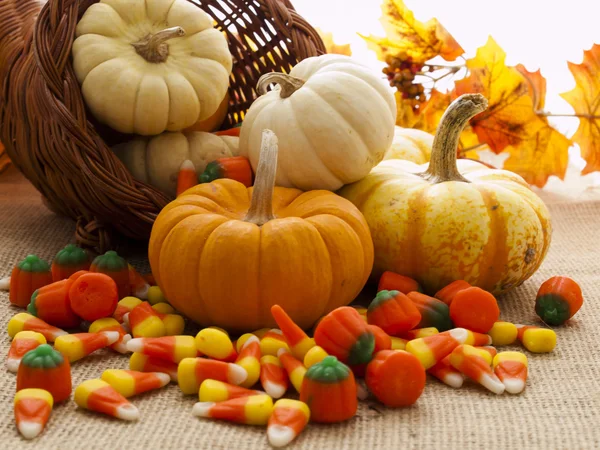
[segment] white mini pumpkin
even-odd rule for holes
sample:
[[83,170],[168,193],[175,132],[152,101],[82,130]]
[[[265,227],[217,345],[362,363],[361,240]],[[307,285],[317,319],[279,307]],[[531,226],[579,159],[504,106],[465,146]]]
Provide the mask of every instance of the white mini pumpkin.
[[[318,189],[337,190],[343,185],[362,179],[382,160],[393,139],[396,114],[395,100],[390,88],[380,75],[347,56],[330,54],[304,59],[292,69],[289,74],[271,73],[262,76],[256,90],[264,94],[253,103],[244,119],[240,136],[240,153],[248,158],[256,171],[261,145],[262,129],[271,129],[278,136],[279,152],[276,185],[309,190]],[[265,91],[270,82],[279,85],[269,92]]]
[[169,195],[175,196],[178,175],[181,164],[187,159],[192,161],[199,176],[205,169],[207,164],[219,158],[237,156],[239,138],[231,136],[219,136],[204,132],[166,132],[152,138],[139,137],[125,143],[113,147],[114,152],[136,179],[149,184]]
[[216,112],[227,91],[232,62],[226,39],[221,32],[213,28],[212,18],[198,7],[185,0],[102,0],[88,8],[77,25],[76,36],[72,49],[74,71],[80,84],[85,102],[95,117],[100,121],[121,132],[145,135],[156,135],[166,130],[175,131],[181,130],[209,117]]
[[405,128],[396,126],[393,141],[391,146],[387,151],[383,160],[396,159],[400,159],[410,161],[416,164],[423,164],[430,161],[432,145],[434,140],[434,136],[422,130]]

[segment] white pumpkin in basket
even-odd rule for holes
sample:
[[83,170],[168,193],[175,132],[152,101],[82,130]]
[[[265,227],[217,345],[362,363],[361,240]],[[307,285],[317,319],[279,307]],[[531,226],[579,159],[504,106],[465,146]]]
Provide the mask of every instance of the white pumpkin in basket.
[[226,40],[221,32],[215,29],[211,17],[195,5],[185,0],[102,0],[88,8],[77,25],[76,36],[72,49],[74,71],[82,87],[82,93],[87,106],[98,120],[121,132],[145,135],[156,135],[166,130],[179,131],[209,117],[216,112],[227,91],[233,61]]
[[186,133],[172,132],[166,132],[160,135],[150,138],[139,137],[125,143],[113,147],[114,152],[137,180],[150,184],[168,195],[175,196],[177,183],[177,178],[181,164],[187,159],[192,161],[199,176],[205,169],[207,164],[219,158],[238,156],[238,148],[239,138],[234,136],[219,136],[204,132],[190,132]]
[[[248,158],[256,171],[261,145],[262,129],[271,129],[278,136],[279,152],[276,185],[305,190],[320,189],[337,190],[343,185],[362,179],[382,160],[393,139],[396,114],[395,100],[390,88],[380,75],[347,56],[329,54],[305,59],[294,67],[288,75],[280,73],[269,73],[260,78],[257,89],[262,95],[253,103],[244,119],[240,137],[240,153]],[[278,86],[266,93],[266,87],[273,82]]]

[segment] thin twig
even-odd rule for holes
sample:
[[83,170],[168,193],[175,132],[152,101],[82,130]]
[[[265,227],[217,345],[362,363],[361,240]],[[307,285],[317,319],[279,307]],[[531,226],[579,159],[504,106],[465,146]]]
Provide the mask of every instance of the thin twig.
[[549,112],[543,111],[536,111],[535,113],[538,115],[546,117],[567,117],[584,118],[592,120],[599,119],[600,119],[600,116],[591,114],[576,114],[578,113],[570,114],[557,114]]

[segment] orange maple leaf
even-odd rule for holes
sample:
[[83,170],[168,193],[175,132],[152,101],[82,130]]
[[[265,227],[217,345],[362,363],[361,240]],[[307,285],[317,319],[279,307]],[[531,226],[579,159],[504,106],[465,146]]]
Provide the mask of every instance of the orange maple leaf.
[[478,49],[475,58],[467,60],[466,65],[470,72],[468,77],[455,83],[455,95],[459,96],[465,93],[482,93],[488,100],[488,106],[487,110],[476,116],[470,122],[472,128],[481,143],[487,143],[492,151],[499,153],[510,145],[517,146],[527,137],[527,123],[538,119],[534,109],[532,94],[528,83],[524,76],[515,68],[505,65],[506,54],[490,36],[487,43]]
[[375,50],[379,59],[384,60],[387,55],[397,56],[402,55],[403,59],[410,58],[415,62],[424,62],[439,55],[448,61],[453,61],[465,52],[462,48],[445,28],[434,18],[424,23],[415,19],[413,12],[407,8],[402,0],[384,0],[382,7],[383,14],[381,21],[387,37],[365,36],[361,35],[371,49]]
[[533,99],[534,109],[537,111],[542,111],[545,105],[546,87],[546,80],[541,73],[540,68],[535,72],[529,72],[521,63],[514,67],[523,75],[528,82],[531,96]]
[[569,68],[575,79],[576,85],[574,89],[561,95],[574,109],[580,120],[579,126],[572,140],[580,146],[582,156],[587,163],[581,174],[600,170],[600,45],[596,44],[589,50],[584,52],[584,58],[581,64],[568,63]]
[[316,30],[325,44],[325,47],[328,54],[332,53],[350,56],[353,55],[349,44],[336,44],[334,40],[333,34],[330,32],[326,32],[316,27]]
[[415,127],[430,133],[435,133],[440,120],[443,114],[449,105],[452,99],[450,93],[443,93],[434,88],[433,88],[428,99],[419,109],[419,119]]

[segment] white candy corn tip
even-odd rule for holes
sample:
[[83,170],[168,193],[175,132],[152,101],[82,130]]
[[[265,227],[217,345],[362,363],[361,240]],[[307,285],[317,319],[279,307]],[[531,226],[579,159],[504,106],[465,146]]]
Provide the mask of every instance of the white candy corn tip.
[[143,339],[144,338],[134,338],[129,340],[126,344],[127,348],[128,351],[135,352],[142,352],[144,346]]
[[257,336],[253,335],[252,336],[248,338],[241,348],[242,350],[248,346],[251,342],[255,342],[260,343],[260,341]]
[[191,160],[187,159],[185,160],[184,160],[180,167],[180,170],[189,170],[196,171],[195,165],[194,164]]
[[290,427],[283,425],[275,424],[268,426],[267,433],[268,439],[270,444],[275,447],[282,447],[288,445],[296,436],[295,432]]
[[32,439],[38,436],[42,432],[44,427],[41,423],[37,422],[25,421],[21,421],[18,426],[18,430],[23,437],[27,439]]
[[482,373],[478,382],[483,386],[492,392],[499,395],[503,393],[505,389],[505,385],[495,375],[486,373]]
[[178,383],[178,376],[177,371],[167,373],[167,374],[170,378],[172,382],[177,383]]
[[133,294],[136,297],[142,300],[147,300],[148,296],[148,293],[150,285],[149,284],[145,284],[144,286],[137,289]]
[[467,330],[463,328],[455,328],[450,330],[449,329],[448,333],[451,337],[460,343],[463,344],[466,342],[469,336],[468,330]]
[[9,290],[10,286],[10,277],[0,278],[0,290],[7,291]]
[[247,371],[241,366],[237,364],[233,363],[228,363],[228,371],[227,376],[230,383],[235,385],[239,385],[247,379],[248,375]]
[[283,335],[283,333],[280,329],[276,328],[274,328],[270,330],[270,332],[281,335]]
[[197,417],[210,417],[210,412],[211,408],[215,405],[215,402],[198,402],[193,406],[192,413],[193,415]]
[[357,392],[357,398],[360,400],[366,400],[369,396],[369,392],[365,386],[361,382],[357,380],[356,384]]
[[464,382],[464,377],[459,373],[448,373],[442,379],[443,383],[444,383],[449,386],[456,389],[461,388]]
[[270,381],[266,381],[263,385],[263,387],[266,393],[270,396],[275,399],[277,399],[283,396],[287,390],[285,386],[273,383]]
[[111,348],[119,353],[124,354],[129,353],[129,351],[127,348],[127,344],[132,338],[133,337],[129,334],[125,334],[119,342],[115,343]]
[[52,332],[50,336],[46,336],[48,339],[48,341],[53,342],[59,337],[64,335],[68,335],[69,333],[63,330],[59,330],[61,331]]
[[521,393],[524,389],[526,384],[523,380],[516,378],[511,378],[509,379],[504,379],[503,382],[506,392],[510,394],[517,394]]
[[277,357],[279,357],[283,354],[286,353],[290,353],[286,348],[282,347],[283,348],[278,349],[277,353]]
[[21,359],[17,359],[11,358],[6,360],[6,364],[7,370],[13,373],[17,373],[19,365],[20,365]]
[[153,374],[159,379],[161,386],[162,388],[171,382],[171,378],[169,375],[169,374],[158,372],[154,372]]
[[120,337],[120,336],[119,332],[115,331],[103,331],[99,333],[102,334],[106,337],[107,341],[107,345],[111,345],[118,341]]
[[131,313],[127,312],[129,313],[125,313],[122,318],[123,319],[123,323],[122,326],[126,326],[128,330],[129,328],[130,330],[129,314]]
[[115,417],[120,418],[118,419],[129,421],[133,421],[138,420],[140,415],[137,407],[132,404],[126,404],[118,407],[116,409]]

